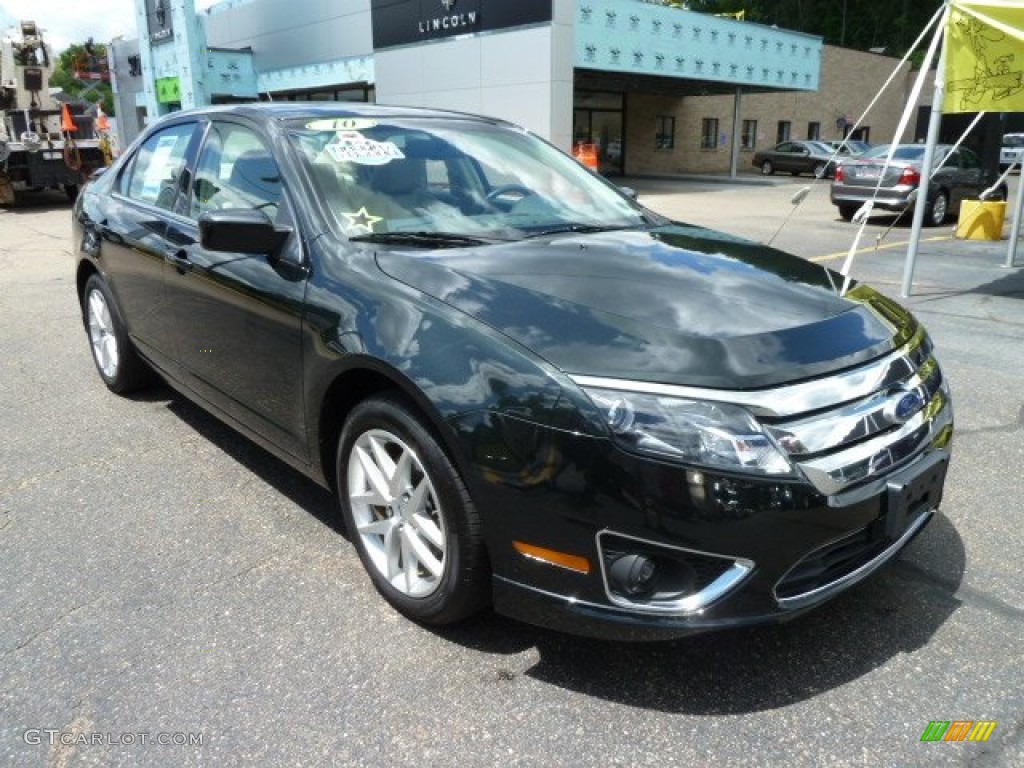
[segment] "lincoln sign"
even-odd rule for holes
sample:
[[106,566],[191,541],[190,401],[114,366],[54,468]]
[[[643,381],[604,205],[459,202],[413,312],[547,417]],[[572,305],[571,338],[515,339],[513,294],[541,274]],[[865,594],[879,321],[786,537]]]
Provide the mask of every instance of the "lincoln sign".
[[373,44],[375,50],[475,32],[491,31],[540,23],[550,22],[552,17],[552,0],[518,0],[511,2],[504,0],[371,0]]

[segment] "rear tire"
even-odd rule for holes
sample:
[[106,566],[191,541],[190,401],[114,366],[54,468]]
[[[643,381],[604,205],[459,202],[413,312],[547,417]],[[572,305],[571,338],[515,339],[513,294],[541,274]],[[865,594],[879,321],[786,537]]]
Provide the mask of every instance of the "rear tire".
[[851,205],[841,204],[837,206],[840,217],[845,221],[851,221],[859,208],[857,205]]
[[940,226],[945,222],[949,212],[949,199],[947,193],[940,191],[929,201],[926,216],[926,223],[930,226]]
[[827,178],[827,167],[825,163],[816,163],[812,170],[813,176],[816,178]]
[[450,624],[478,613],[490,600],[490,577],[480,517],[458,472],[415,410],[395,394],[386,394],[367,399],[352,410],[340,435],[336,464],[338,494],[345,523],[363,565],[376,589],[401,613],[416,621],[433,625]]
[[83,320],[89,339],[94,362],[100,376],[109,389],[118,394],[126,394],[141,388],[151,381],[151,371],[138,355],[128,336],[124,323],[104,281],[97,273],[87,279],[82,299]]
[[74,184],[66,184],[62,186],[67,198],[70,202],[74,203],[78,197],[79,189],[78,185]]

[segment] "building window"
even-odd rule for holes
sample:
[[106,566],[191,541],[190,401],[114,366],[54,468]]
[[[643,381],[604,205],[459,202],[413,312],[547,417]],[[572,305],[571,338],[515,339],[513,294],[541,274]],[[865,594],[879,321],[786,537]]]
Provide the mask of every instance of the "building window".
[[816,141],[820,139],[820,122],[814,121],[808,123],[807,134],[807,139],[810,140]]
[[856,131],[850,132],[848,129],[844,131],[845,135],[844,138],[848,138],[852,140],[857,140],[865,142],[870,142],[870,126],[861,126]]
[[779,121],[778,124],[776,142],[779,143],[790,140],[791,136],[791,121]]
[[741,138],[741,150],[747,150],[752,151],[756,148],[757,120],[743,120]]
[[344,87],[325,89],[310,89],[287,91],[277,91],[269,94],[269,100],[282,101],[342,101],[375,102],[375,86],[357,85],[349,85]]
[[700,148],[705,150],[710,149],[715,149],[717,146],[718,132],[718,118],[703,118],[702,122],[701,141]]
[[671,116],[658,116],[656,119],[656,138],[655,140],[657,149],[672,149],[674,146],[675,122],[675,117]]

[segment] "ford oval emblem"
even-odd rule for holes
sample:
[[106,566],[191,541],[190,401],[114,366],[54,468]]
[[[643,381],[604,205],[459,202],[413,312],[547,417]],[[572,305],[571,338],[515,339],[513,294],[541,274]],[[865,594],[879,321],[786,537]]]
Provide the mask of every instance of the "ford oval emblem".
[[890,423],[902,424],[906,422],[924,406],[924,399],[918,392],[913,391],[895,394],[887,400],[883,409],[883,414]]

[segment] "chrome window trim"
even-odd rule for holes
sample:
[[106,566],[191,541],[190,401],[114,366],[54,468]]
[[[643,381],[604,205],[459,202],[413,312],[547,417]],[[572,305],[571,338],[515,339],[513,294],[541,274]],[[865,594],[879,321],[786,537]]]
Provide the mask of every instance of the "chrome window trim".
[[901,382],[917,370],[919,363],[911,359],[922,346],[928,346],[923,328],[919,328],[905,345],[870,363],[839,373],[808,381],[767,389],[742,391],[657,383],[595,376],[568,374],[578,386],[688,399],[723,402],[743,406],[759,417],[782,418],[830,407],[868,396],[882,388]]

